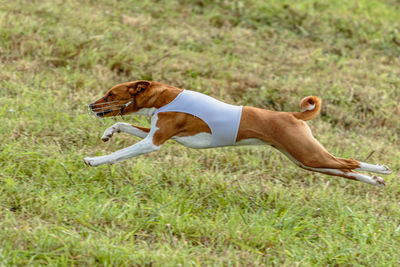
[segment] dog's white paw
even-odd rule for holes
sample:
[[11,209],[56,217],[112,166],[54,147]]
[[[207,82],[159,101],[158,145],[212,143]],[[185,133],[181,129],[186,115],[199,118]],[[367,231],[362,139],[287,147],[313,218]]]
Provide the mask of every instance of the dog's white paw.
[[375,179],[376,185],[384,187],[385,185],[386,187],[386,183],[384,179],[378,176],[374,176],[372,177],[373,179],[374,181]]
[[84,159],[84,163],[88,166],[93,166],[93,165],[94,160],[93,159],[89,157],[85,157]]
[[108,156],[99,156],[97,157],[85,157],[84,160],[85,164],[89,166],[95,167],[104,164],[112,164],[116,162],[111,158]]
[[84,159],[84,163],[88,166],[95,167],[100,165],[103,164],[102,160],[100,160],[100,157],[85,157]]
[[109,141],[115,132],[120,132],[113,126],[108,128],[104,131],[104,132],[101,138],[102,140],[102,141],[106,142]]
[[101,138],[103,142],[107,142],[113,135],[114,132],[111,126],[110,128],[106,129],[103,134]]
[[382,169],[381,172],[383,174],[391,174],[391,171],[387,166],[383,165],[377,165]]

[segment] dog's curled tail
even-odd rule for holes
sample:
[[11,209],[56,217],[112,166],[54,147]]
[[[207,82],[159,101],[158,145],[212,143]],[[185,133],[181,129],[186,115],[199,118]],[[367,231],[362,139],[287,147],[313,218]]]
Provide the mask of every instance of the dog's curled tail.
[[303,98],[300,103],[301,112],[292,112],[293,115],[298,119],[305,121],[310,120],[314,118],[319,114],[321,107],[322,101],[319,97],[315,96],[308,96],[304,98]]

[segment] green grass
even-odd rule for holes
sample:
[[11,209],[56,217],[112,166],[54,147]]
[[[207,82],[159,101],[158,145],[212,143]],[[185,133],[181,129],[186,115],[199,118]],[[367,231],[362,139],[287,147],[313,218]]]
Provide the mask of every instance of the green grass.
[[[400,262],[400,185],[398,173],[400,168],[400,9],[396,0],[322,1],[213,1],[209,0],[127,1],[15,1],[0,2],[0,266],[46,265],[159,266],[231,266],[398,266]],[[88,168],[83,163],[83,157],[106,154],[138,141],[132,136],[116,135],[108,144],[100,141],[101,134],[114,120],[97,120],[87,114],[85,106],[116,83],[140,79],[148,79],[203,92],[232,103],[286,111],[297,111],[300,98],[314,93],[324,100],[321,116],[309,123],[316,136],[334,155],[364,160],[374,152],[367,161],[389,165],[394,173],[386,177],[387,187],[383,189],[356,182],[305,171],[296,167],[283,156],[269,147],[226,148],[207,150],[192,150],[169,141],[159,152],[111,166]],[[147,118],[124,117],[115,119],[148,126]]]

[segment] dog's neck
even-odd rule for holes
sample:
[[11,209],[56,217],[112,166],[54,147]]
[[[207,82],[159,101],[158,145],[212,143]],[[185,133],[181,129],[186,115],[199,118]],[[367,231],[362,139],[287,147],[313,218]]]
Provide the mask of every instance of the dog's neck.
[[182,92],[183,90],[178,88],[172,87],[168,87],[170,88],[164,88],[161,90],[156,90],[149,95],[147,97],[145,102],[140,101],[140,100],[137,102],[138,106],[137,105],[138,110],[132,113],[132,115],[136,115],[153,116],[156,111],[160,108],[168,104],[174,100],[178,94]]
[[168,88],[166,88],[156,94],[157,96],[155,101],[154,102],[154,107],[158,108],[157,109],[168,104],[174,100],[183,90],[178,88],[172,87]]
[[152,108],[142,108],[137,111],[132,113],[132,115],[139,115],[150,116],[150,117],[154,115],[154,114],[157,110],[158,109],[154,107]]

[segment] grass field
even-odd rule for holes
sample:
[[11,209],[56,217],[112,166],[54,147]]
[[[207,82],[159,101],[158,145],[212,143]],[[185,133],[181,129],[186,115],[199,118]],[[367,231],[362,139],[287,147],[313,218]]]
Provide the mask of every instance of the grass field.
[[[48,265],[69,266],[260,266],[400,266],[400,261],[400,79],[400,4],[399,0],[319,1],[213,1],[209,0],[115,1],[28,1],[17,0],[0,2],[0,266]],[[137,138],[120,134],[107,143],[100,142],[101,133],[116,121],[125,121],[149,126],[148,118],[134,117],[99,120],[87,114],[86,105],[117,83],[139,79],[155,80],[179,87],[200,91],[231,103],[285,111],[297,111],[300,99],[307,95],[319,95],[324,101],[321,115],[309,123],[316,137],[335,155],[388,165],[394,173],[384,177],[388,185],[384,189],[357,182],[305,171],[295,166],[284,156],[269,147],[253,147],[192,150],[170,141],[158,152],[113,165],[91,168],[84,166],[83,157],[107,154],[136,142]]]

